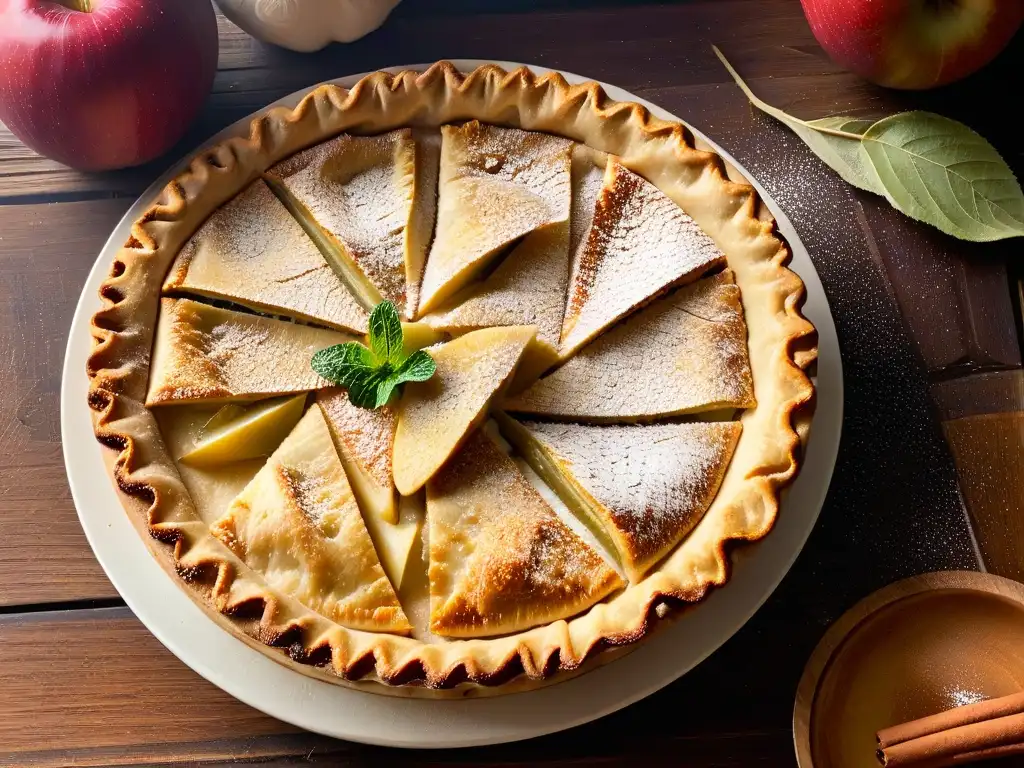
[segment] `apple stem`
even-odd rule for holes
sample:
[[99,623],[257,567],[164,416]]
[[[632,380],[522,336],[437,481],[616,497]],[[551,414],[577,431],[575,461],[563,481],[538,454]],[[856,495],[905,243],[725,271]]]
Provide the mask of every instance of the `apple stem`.
[[91,12],[91,0],[57,0],[58,3],[70,9],[71,10],[86,13]]

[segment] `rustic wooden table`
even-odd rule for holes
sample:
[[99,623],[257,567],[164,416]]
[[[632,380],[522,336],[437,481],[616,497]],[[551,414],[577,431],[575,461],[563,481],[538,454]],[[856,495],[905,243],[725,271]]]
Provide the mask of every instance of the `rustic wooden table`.
[[317,737],[268,718],[227,696],[180,663],[133,617],[102,573],[82,535],[65,481],[58,426],[58,391],[67,328],[85,277],[106,236],[134,199],[173,158],[119,173],[84,175],[38,157],[0,130],[0,765],[217,764],[274,759],[275,764],[537,764],[792,765],[790,722],[794,690],[804,662],[827,625],[859,598],[899,577],[944,568],[985,569],[1015,578],[1024,578],[1024,377],[1022,373],[1017,244],[974,246],[951,240],[894,214],[880,199],[848,189],[779,125],[752,110],[709,50],[716,42],[762,97],[803,117],[850,112],[869,116],[906,108],[932,109],[963,120],[993,140],[1020,177],[1024,172],[1024,145],[999,106],[1024,65],[1022,38],[990,68],[967,83],[930,94],[899,94],[875,88],[836,68],[815,44],[796,0],[710,0],[661,4],[504,0],[487,4],[406,0],[383,29],[355,44],[304,56],[260,45],[222,19],[220,70],[202,117],[173,154],[177,158],[217,129],[292,91],[328,78],[390,65],[464,57],[516,60],[572,71],[622,86],[684,117],[722,144],[765,184],[793,221],[821,274],[839,330],[846,380],[844,437],[828,503],[804,554],[771,600],[745,628],[697,670],[643,702],[589,726],[527,743],[459,752],[399,753]]

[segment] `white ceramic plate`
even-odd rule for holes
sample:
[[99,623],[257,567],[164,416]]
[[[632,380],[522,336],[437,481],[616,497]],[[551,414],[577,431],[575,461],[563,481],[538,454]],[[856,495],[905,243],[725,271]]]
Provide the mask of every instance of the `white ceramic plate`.
[[[786,216],[757,183],[753,183],[770,208],[793,251],[792,268],[805,281],[808,296],[804,311],[819,333],[818,398],[805,465],[784,498],[781,514],[772,532],[761,542],[734,550],[731,580],[679,620],[661,628],[632,653],[566,682],[523,693],[466,700],[436,700],[375,695],[317,680],[286,668],[249,647],[215,624],[157,564],[126,516],[105,470],[87,406],[86,358],[90,347],[89,319],[100,306],[97,292],[120,245],[126,241],[130,226],[164,185],[188,165],[184,160],[155,182],[128,211],[98,256],[76,308],[66,353],[61,396],[62,438],[68,478],[82,526],[99,562],[130,608],[166,647],[202,676],[244,702],[275,717],[315,732],[366,743],[405,747],[453,747],[493,744],[538,736],[588,722],[642,699],[686,673],[718,648],[748,620],[774,590],[797,557],[818,516],[828,488],[838,448],[842,417],[842,370],[836,332],[824,292],[813,265]],[[641,103],[662,119],[680,119],[618,87],[603,85],[611,98]],[[245,118],[211,139],[211,145],[233,135],[247,135],[250,118]],[[294,106],[309,88],[275,103]],[[466,72],[485,62],[470,60],[453,63]],[[332,81],[351,87],[362,74]],[[562,73],[572,83],[588,78]],[[496,62],[509,70],[520,64]],[[715,149],[742,171],[726,152]],[[424,69],[423,64],[392,69]]]

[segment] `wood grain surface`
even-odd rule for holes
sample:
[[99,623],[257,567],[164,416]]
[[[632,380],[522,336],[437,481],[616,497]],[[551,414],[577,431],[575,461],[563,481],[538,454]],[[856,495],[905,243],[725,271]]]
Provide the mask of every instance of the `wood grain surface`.
[[[209,763],[293,758],[302,763],[367,765],[404,764],[411,754],[357,745],[307,734],[241,704],[194,673],[168,653],[126,608],[0,616],[0,724],[0,765],[64,766],[161,764],[190,761]],[[736,765],[781,765],[792,756],[792,738],[787,724],[787,693],[773,725],[766,725],[753,700],[700,702],[708,686],[734,663],[753,669],[741,648],[725,648],[697,674],[683,679],[635,707],[573,732],[570,738],[555,736],[499,748],[426,752],[417,763],[441,765],[500,762],[503,766],[588,763],[599,740],[604,764],[678,765],[678,755],[686,754],[688,766],[719,765],[725,755]],[[685,717],[679,717],[679,702],[694,701]]]
[[0,205],[0,484],[0,606],[113,597],[117,596],[93,557],[79,525],[63,470],[59,422],[59,391],[66,338],[77,299],[96,254],[124,212],[127,201],[99,200],[45,205]]
[[[966,83],[924,95],[883,91],[837,68],[816,45],[796,0],[711,0],[665,3],[497,0],[485,6],[466,0],[405,0],[382,29],[354,44],[303,55],[258,44],[222,19],[220,65],[212,94],[192,130],[170,154],[148,165],[115,173],[82,174],[36,156],[0,126],[0,765],[222,764],[248,762],[383,765],[399,764],[776,766],[792,764],[791,719],[793,696],[802,667],[827,626],[859,598],[903,576],[939,569],[983,567],[1020,578],[1024,561],[1020,456],[1023,442],[1018,244],[962,244],[895,214],[881,199],[845,187],[787,131],[750,107],[709,50],[716,42],[760,96],[805,118],[841,113],[871,116],[908,108],[932,109],[965,121],[993,141],[1020,176],[1024,168],[1024,144],[991,103],[1024,63],[1024,45],[1019,38],[991,68]],[[205,682],[174,658],[122,607],[114,591],[87,549],[64,478],[59,429],[59,385],[67,328],[86,275],[110,231],[134,199],[169,163],[227,124],[297,89],[333,77],[399,64],[467,57],[523,61],[570,71],[620,85],[680,115],[720,143],[763,182],[793,222],[823,279],[840,335],[846,382],[844,437],[830,495],[817,529],[784,584],[750,623],[698,669],[652,697],[595,724],[523,744],[458,752],[398,753],[315,737],[260,715]]]

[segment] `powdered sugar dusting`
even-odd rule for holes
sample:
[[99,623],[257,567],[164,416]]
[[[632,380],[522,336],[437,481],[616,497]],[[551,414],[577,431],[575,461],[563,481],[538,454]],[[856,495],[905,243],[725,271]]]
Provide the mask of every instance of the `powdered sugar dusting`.
[[405,251],[406,233],[414,198],[415,145],[410,129],[403,129],[377,136],[353,136],[346,134],[311,148],[271,169],[270,173],[280,178],[289,192],[305,206],[317,223],[341,243],[352,259],[385,298],[404,308],[406,299]]
[[596,205],[603,186],[607,159],[595,158],[596,152],[583,144],[574,148],[572,163],[572,197],[570,243],[571,265],[571,283],[576,283],[585,244],[593,221]]
[[568,226],[562,222],[529,234],[481,285],[452,309],[424,318],[425,322],[438,329],[453,330],[491,326],[534,325],[538,327],[538,338],[557,348],[559,340],[568,282]]
[[350,403],[346,389],[332,388],[317,393],[317,400],[336,437],[345,444],[348,454],[356,459],[364,470],[382,487],[392,487],[392,457],[396,420],[394,410],[388,406],[373,410],[358,407]]
[[726,272],[682,288],[647,307],[593,341],[562,366],[504,405],[509,410],[595,420],[631,418],[650,418],[722,408],[750,408],[755,404],[745,325],[738,288]]
[[703,422],[672,424],[602,426],[535,422],[524,422],[524,426],[556,457],[559,463],[603,508],[600,517],[628,543],[624,566],[648,563],[679,541],[699,520],[715,496],[741,429],[738,422]]
[[186,291],[230,300],[261,310],[266,310],[365,333],[366,314],[342,283],[308,236],[262,180],[258,180],[214,213],[185,245],[171,269],[163,290]]
[[544,134],[480,124],[473,120],[461,126],[444,126],[441,161],[436,233],[424,271],[420,300],[423,311],[433,310],[466,282],[502,248],[539,227],[568,220],[571,194],[570,155],[572,144],[569,140]]
[[286,487],[303,513],[318,527],[324,526],[330,516],[337,514],[337,503],[332,494],[325,478],[319,475],[308,475],[294,469],[282,467],[281,475]]
[[213,327],[207,335],[206,351],[210,360],[221,369],[226,368],[241,354],[251,353],[254,349],[264,344],[269,337],[269,331],[265,328],[255,325],[247,326],[239,324],[226,324]]
[[573,352],[610,325],[671,285],[696,277],[714,266],[724,264],[726,258],[708,235],[668,197],[650,182],[610,159],[587,237],[575,261],[562,333],[562,354]]

